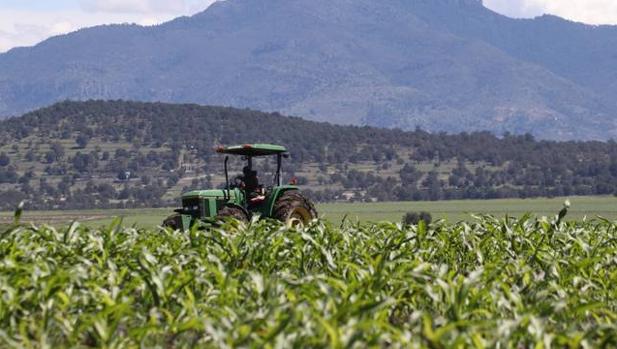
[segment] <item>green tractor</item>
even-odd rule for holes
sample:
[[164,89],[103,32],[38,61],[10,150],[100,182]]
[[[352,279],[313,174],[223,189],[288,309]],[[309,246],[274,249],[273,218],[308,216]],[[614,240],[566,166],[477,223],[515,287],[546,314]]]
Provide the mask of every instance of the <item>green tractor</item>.
[[[187,230],[195,224],[213,225],[227,218],[234,218],[240,221],[249,222],[253,216],[258,216],[262,219],[269,218],[276,219],[291,227],[305,226],[318,216],[313,203],[300,192],[298,187],[294,185],[283,185],[281,176],[282,160],[289,156],[285,147],[276,145],[264,144],[247,144],[238,146],[224,147],[219,147],[216,152],[227,155],[224,161],[224,168],[226,185],[225,189],[192,191],[182,195],[182,207],[164,221],[163,226],[174,229]],[[266,186],[259,183],[256,172],[253,168],[253,158],[275,156],[277,165],[272,185]],[[243,157],[247,164],[243,169],[243,174],[234,178],[232,184],[229,179],[228,164],[230,155]]]

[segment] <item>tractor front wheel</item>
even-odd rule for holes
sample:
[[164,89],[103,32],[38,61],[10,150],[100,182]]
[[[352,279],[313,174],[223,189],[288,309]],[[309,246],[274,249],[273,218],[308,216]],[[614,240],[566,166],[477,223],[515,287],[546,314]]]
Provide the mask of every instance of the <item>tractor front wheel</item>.
[[181,228],[182,224],[182,218],[180,214],[173,214],[164,220],[163,225],[164,228],[169,228],[173,230],[178,230]]
[[276,202],[274,207],[273,218],[274,218],[284,223],[289,227],[303,227],[309,224],[312,220],[317,218],[318,215],[313,203],[299,192],[295,191],[289,191],[282,194],[280,198]]
[[230,206],[226,206],[220,210],[217,215],[217,220],[220,221],[230,218],[232,218],[245,223],[249,223],[249,218],[244,210],[238,207]]

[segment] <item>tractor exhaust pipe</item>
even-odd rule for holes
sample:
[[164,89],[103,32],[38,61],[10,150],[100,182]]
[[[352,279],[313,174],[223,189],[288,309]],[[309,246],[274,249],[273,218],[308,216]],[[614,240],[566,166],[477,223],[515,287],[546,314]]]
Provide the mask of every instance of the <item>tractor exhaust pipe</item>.
[[229,156],[226,156],[224,162],[224,168],[226,184],[226,188],[224,198],[227,202],[230,198],[230,187],[228,170],[228,166]]
[[276,182],[277,186],[282,186],[281,169],[282,171],[282,156],[283,155],[279,154],[277,156],[277,165]]

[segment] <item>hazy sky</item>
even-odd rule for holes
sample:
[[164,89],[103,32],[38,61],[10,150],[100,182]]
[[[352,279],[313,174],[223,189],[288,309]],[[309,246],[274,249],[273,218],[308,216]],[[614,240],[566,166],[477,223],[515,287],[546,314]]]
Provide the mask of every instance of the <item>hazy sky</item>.
[[135,23],[143,25],[151,25],[160,23],[182,15],[188,15],[196,13],[208,7],[214,0],[0,0],[0,53],[17,46],[29,46],[53,35],[64,34],[85,27],[102,24],[117,23]]
[[500,13],[515,17],[532,17],[546,13],[555,15],[576,21],[594,24],[617,24],[617,0],[484,0],[484,4],[488,7]]
[[[50,36],[66,33],[84,27],[109,23],[136,23],[144,25],[157,24],[181,15],[190,15],[207,8],[214,0],[0,0],[0,52],[19,46],[30,46]],[[545,13],[549,13],[577,21],[595,24],[617,24],[617,0],[483,0],[486,6],[498,12],[515,17],[533,17]]]

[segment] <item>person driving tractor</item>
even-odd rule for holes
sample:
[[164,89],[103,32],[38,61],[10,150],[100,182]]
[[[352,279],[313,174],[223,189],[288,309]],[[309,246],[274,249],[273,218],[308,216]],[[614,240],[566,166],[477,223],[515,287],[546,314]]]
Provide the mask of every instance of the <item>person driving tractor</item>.
[[240,177],[243,185],[243,188],[247,194],[248,199],[252,203],[256,203],[265,200],[265,196],[263,194],[260,189],[259,180],[257,175],[257,171],[253,170],[248,166],[243,167],[243,175]]
[[244,184],[244,189],[248,192],[255,192],[258,190],[259,186],[259,181],[257,175],[257,171],[252,170],[250,167],[246,166],[243,169],[243,175],[241,179]]

